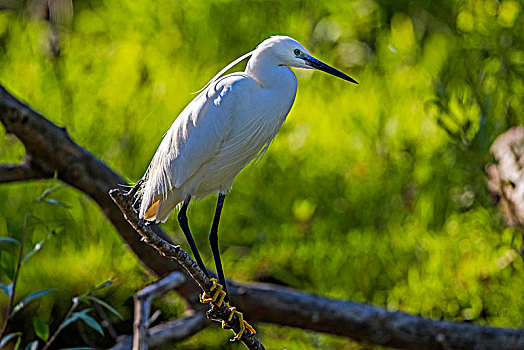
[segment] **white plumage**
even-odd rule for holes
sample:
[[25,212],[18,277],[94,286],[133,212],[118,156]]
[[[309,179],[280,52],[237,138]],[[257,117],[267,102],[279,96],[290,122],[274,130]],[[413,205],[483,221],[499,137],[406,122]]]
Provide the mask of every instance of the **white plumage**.
[[[297,85],[296,77],[289,67],[318,69],[351,82],[357,83],[353,79],[341,72],[315,59],[294,39],[283,36],[275,36],[264,41],[256,49],[234,61],[219,72],[183,110],[166,133],[145,174],[140,192],[140,218],[158,222],[165,222],[173,208],[183,202],[177,217],[198,265],[206,276],[210,276],[201,258],[189,228],[186,210],[192,197],[201,198],[215,191],[219,192],[216,210],[209,236],[210,244],[221,287],[216,290],[225,294],[220,300],[228,301],[226,282],[220,259],[218,243],[218,226],[226,192],[231,187],[235,177],[241,169],[266,150],[280,128],[291,108],[295,98]],[[220,77],[228,69],[251,55],[244,72],[235,73]],[[235,308],[230,308],[231,312],[235,312]]]
[[291,108],[295,98],[297,85],[296,77],[289,67],[311,68],[320,69],[350,81],[356,82],[344,74],[311,57],[305,48],[292,38],[281,36],[275,36],[264,41],[252,52],[245,71],[231,74],[219,78],[215,77],[180,114],[164,137],[150,165],[143,178],[144,182],[141,192],[140,217],[158,222],[165,222],[173,208],[179,203],[191,197],[203,197],[212,192],[226,193],[231,186],[237,173],[256,157],[266,150],[280,128]]

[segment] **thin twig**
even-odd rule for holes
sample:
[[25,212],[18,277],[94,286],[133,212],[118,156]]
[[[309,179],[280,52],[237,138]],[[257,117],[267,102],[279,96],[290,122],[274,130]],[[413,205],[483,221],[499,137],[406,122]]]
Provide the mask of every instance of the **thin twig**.
[[17,264],[12,284],[11,293],[9,300],[8,307],[6,313],[5,321],[0,335],[0,339],[3,339],[7,331],[10,318],[12,314],[14,304],[15,294],[18,278],[23,258],[23,252],[26,239],[27,235],[27,225],[29,218],[31,215],[31,210],[30,208],[25,217],[23,227],[23,232],[18,258]]
[[100,306],[100,304],[94,301],[93,305],[97,313],[102,320],[101,325],[107,329],[109,333],[110,336],[115,340],[117,339],[118,335],[111,322],[106,312],[102,306]]
[[48,341],[42,350],[47,350],[55,340],[57,337],[65,327],[65,323],[77,308],[79,304],[79,300],[78,298],[74,298],[73,300],[73,304],[69,310],[61,323],[55,332]]
[[179,272],[174,272],[146,287],[135,294],[134,299],[134,309],[135,313],[133,337],[133,349],[138,350],[147,350],[149,346],[149,333],[151,304],[154,299],[181,285],[184,280],[184,275]]

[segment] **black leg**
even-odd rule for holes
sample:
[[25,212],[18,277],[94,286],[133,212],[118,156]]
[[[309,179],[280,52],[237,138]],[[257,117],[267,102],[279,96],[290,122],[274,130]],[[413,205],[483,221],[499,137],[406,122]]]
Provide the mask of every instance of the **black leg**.
[[210,277],[205,265],[204,265],[197,249],[191,233],[188,224],[188,220],[186,214],[187,208],[191,198],[189,195],[184,202],[178,214],[178,220],[181,227],[190,246],[192,252],[195,258],[197,263],[200,268],[208,278]]
[[223,289],[226,293],[225,299],[227,303],[229,300],[229,294],[227,294],[227,290],[226,282],[223,271],[218,246],[218,227],[223,204],[225,198],[225,194],[220,193],[218,199],[216,210],[209,237],[210,244],[214,259],[218,276],[219,283],[223,286]]

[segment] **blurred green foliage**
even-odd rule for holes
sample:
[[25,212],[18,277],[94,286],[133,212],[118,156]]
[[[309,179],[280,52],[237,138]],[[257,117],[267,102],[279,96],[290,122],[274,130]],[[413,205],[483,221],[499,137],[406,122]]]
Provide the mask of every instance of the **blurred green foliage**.
[[[220,238],[226,276],[243,281],[270,280],[326,296],[361,301],[430,317],[518,328],[524,318],[524,264],[518,253],[523,241],[520,230],[505,228],[487,194],[484,166],[490,161],[489,146],[501,132],[524,121],[524,23],[522,2],[485,0],[407,1],[362,0],[352,1],[214,1],[76,0],[71,27],[57,27],[61,55],[53,55],[50,23],[31,12],[33,1],[25,0],[11,11],[0,11],[0,83],[56,123],[67,128],[75,140],[133,182],[142,176],[165,131],[198,89],[222,67],[272,34],[292,35],[319,58],[348,73],[361,83],[356,87],[321,73],[297,70],[300,91],[288,119],[262,161],[240,173],[224,207]],[[41,217],[65,222],[59,235],[25,266],[20,277],[20,296],[37,289],[56,288],[60,290],[16,317],[21,328],[30,332],[34,315],[55,327],[68,308],[70,297],[111,276],[116,282],[103,296],[128,319],[132,319],[131,294],[153,278],[142,269],[94,203],[76,190],[63,188],[55,197],[71,206],[66,217],[58,207],[42,208]],[[29,202],[48,185],[46,181],[0,185],[0,235],[19,238]],[[261,339],[268,347],[340,349],[359,346],[340,338],[259,324]],[[188,216],[206,264],[213,266],[207,238],[216,199],[211,196],[192,206]],[[210,328],[175,348],[240,348],[228,342],[229,333]],[[0,142],[0,162],[20,162],[24,153],[19,141],[3,132]],[[156,304],[173,318],[184,309],[173,296]],[[163,227],[187,248],[176,220],[171,220]],[[72,337],[62,345],[79,346],[77,338]],[[31,240],[42,239],[36,229]],[[5,306],[8,298],[1,296],[0,303]],[[120,332],[131,333],[124,325]]]

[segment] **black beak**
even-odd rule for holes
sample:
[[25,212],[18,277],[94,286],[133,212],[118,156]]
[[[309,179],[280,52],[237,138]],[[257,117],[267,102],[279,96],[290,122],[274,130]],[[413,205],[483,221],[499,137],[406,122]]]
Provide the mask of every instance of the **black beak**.
[[302,56],[297,56],[305,61],[307,65],[311,66],[312,68],[320,70],[340,78],[353,83],[357,84],[359,83],[347,75],[336,69],[320,61],[309,55],[304,55]]

